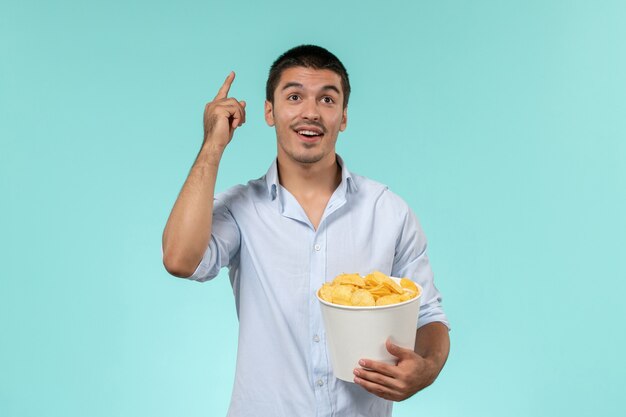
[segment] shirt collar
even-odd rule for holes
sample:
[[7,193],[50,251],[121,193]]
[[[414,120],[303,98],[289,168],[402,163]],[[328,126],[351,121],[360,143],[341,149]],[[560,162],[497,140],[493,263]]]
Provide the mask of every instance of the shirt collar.
[[[276,199],[279,182],[277,167],[277,159],[275,158],[268,170],[265,177],[268,191],[270,199],[272,200]],[[341,172],[342,179],[338,188],[345,188],[346,192],[355,192],[358,190],[351,173],[347,168],[342,158],[337,153],[336,155],[337,161],[341,167],[342,173]]]

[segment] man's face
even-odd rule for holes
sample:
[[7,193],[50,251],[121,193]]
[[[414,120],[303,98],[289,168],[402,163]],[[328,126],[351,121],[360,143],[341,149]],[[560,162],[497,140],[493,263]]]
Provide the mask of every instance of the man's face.
[[347,109],[343,108],[343,93],[340,76],[331,70],[320,70],[303,67],[292,67],[283,71],[278,84],[274,93],[274,103],[265,102],[265,118],[268,125],[275,126],[277,135],[279,160],[286,157],[296,162],[306,164],[316,163],[325,157],[334,158],[335,146],[338,134],[346,128],[347,120]]

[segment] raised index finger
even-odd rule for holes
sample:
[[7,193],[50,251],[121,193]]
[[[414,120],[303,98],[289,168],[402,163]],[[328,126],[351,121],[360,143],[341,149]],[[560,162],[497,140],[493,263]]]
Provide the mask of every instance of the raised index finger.
[[231,71],[224,82],[224,83],[220,88],[216,96],[215,95],[215,99],[222,99],[227,97],[230,87],[235,77],[235,72]]

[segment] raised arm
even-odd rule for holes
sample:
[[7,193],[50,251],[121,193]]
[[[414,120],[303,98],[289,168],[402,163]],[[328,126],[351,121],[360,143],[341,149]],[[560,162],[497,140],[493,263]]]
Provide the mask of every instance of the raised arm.
[[226,146],[230,143],[235,130],[245,122],[245,101],[239,101],[227,95],[235,76],[234,72],[231,72],[213,100],[204,107],[204,138],[202,146],[172,209],[164,230],[162,240],[164,266],[170,274],[180,277],[190,277],[200,262],[211,238],[214,191],[219,164]]

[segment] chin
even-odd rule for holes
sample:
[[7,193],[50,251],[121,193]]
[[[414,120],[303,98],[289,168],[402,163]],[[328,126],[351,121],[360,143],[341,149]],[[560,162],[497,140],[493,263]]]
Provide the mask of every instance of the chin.
[[292,157],[296,162],[304,164],[310,164],[318,162],[323,159],[323,155],[298,155]]
[[310,164],[318,162],[324,158],[325,154],[320,152],[312,153],[306,152],[298,153],[290,152],[286,152],[289,157],[296,162],[304,164]]

